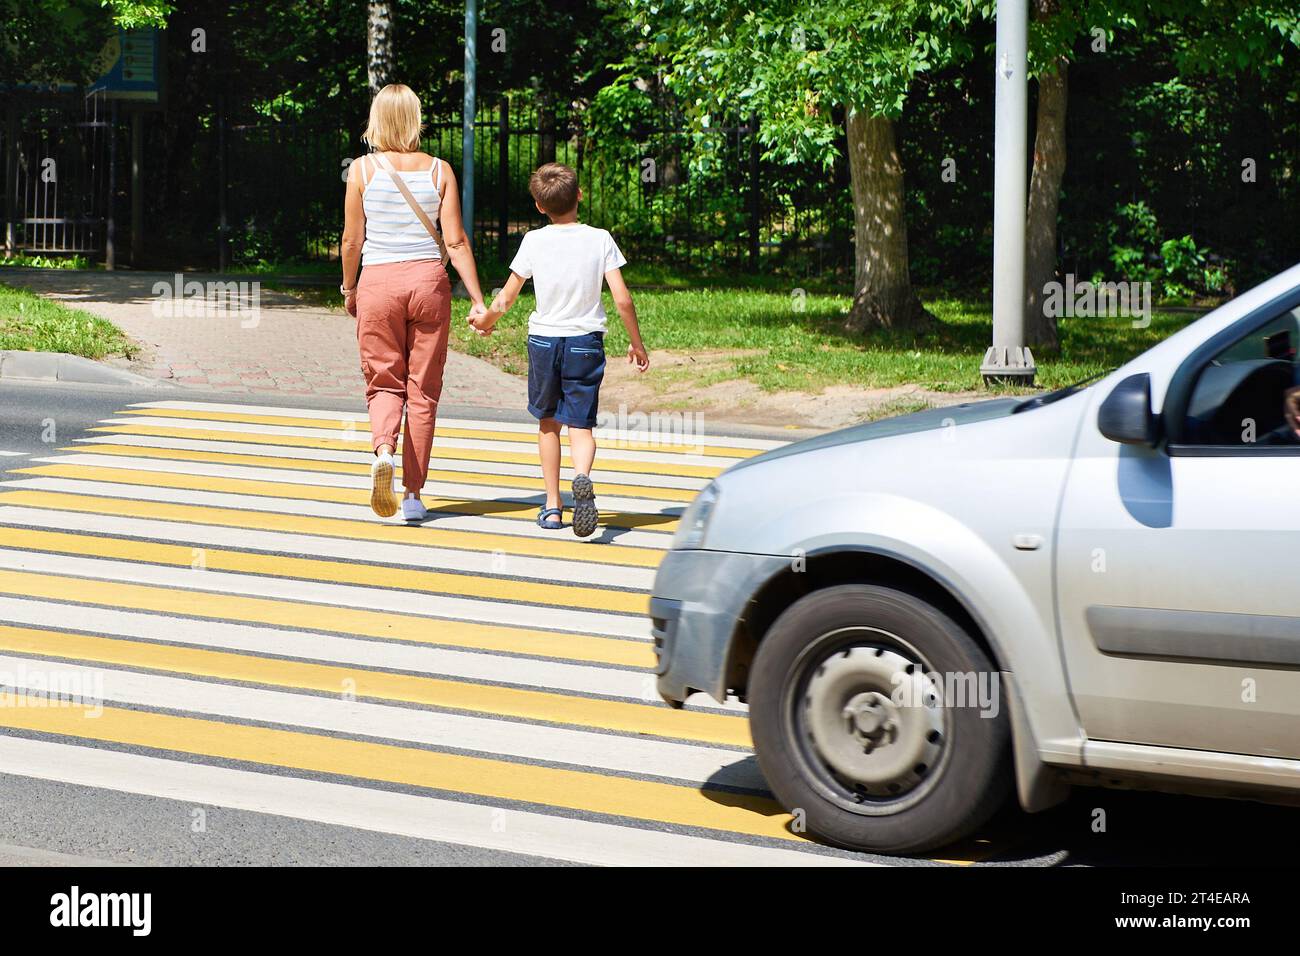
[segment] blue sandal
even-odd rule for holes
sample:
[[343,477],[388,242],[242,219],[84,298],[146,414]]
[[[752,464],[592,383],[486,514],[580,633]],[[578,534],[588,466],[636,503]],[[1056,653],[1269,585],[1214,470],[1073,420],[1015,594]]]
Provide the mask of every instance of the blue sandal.
[[[562,508],[547,508],[543,506],[539,511],[537,522],[538,526],[544,529],[551,530],[557,530],[563,528],[563,523],[560,516],[562,516]],[[553,521],[549,520],[553,517]]]

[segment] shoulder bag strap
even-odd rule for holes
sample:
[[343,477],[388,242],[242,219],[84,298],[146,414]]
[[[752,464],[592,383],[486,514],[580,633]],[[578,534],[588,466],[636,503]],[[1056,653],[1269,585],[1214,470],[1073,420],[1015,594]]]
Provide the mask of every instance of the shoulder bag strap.
[[426,229],[437,245],[444,264],[447,264],[447,253],[440,233],[424,209],[418,202],[385,155],[379,152],[375,152],[371,154],[378,166],[388,174],[407,203]]

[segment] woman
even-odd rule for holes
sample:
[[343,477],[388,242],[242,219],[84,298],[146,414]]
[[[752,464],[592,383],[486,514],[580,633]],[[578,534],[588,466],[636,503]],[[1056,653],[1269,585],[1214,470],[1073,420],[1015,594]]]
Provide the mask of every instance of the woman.
[[[475,261],[462,223],[456,177],[448,164],[420,151],[421,105],[413,90],[394,83],[381,89],[373,101],[364,139],[374,152],[351,163],[348,173],[342,248],[343,280],[341,288],[347,311],[355,317],[375,457],[371,467],[373,511],[385,518],[398,511],[393,488],[394,452],[404,409],[406,414],[401,475],[406,494],[400,504],[405,521],[418,522],[428,515],[419,495],[426,479],[448,345],[451,291],[444,258],[450,259],[470,296],[474,315],[484,308]],[[441,224],[441,240],[431,232],[434,222]]]

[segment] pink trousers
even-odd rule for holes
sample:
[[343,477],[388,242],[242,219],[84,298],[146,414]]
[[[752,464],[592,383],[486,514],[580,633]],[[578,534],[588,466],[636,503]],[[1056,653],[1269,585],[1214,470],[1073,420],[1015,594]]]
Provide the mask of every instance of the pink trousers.
[[407,491],[419,493],[426,480],[449,340],[451,290],[447,273],[439,260],[422,260],[364,266],[357,289],[357,334],[374,448],[387,443],[395,448],[404,410],[406,415],[402,462],[402,483]]

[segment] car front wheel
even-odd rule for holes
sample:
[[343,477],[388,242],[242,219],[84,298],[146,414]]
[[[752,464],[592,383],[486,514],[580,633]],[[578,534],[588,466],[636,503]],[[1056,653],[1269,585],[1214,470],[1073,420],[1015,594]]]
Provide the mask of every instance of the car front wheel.
[[987,820],[1005,800],[1011,784],[1009,725],[996,669],[966,631],[936,607],[908,593],[880,586],[842,585],[810,593],[780,615],[759,645],[749,685],[750,721],[759,763],[776,797],[812,833],[844,847],[890,853],[917,852],[959,840]]

